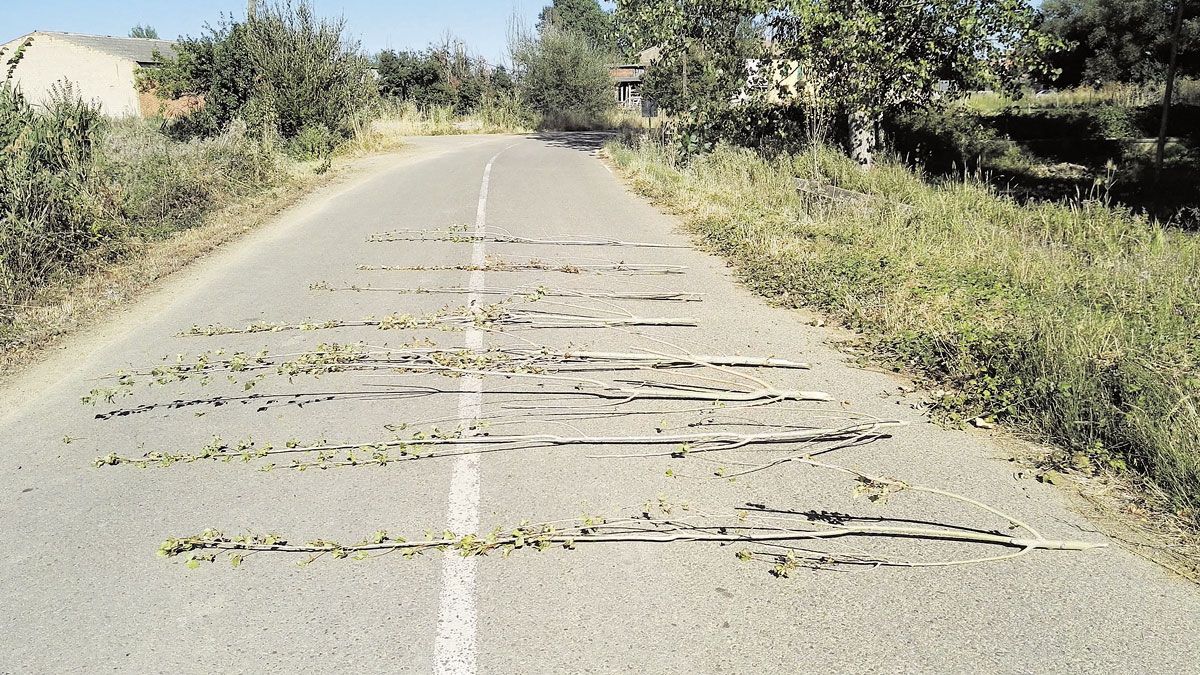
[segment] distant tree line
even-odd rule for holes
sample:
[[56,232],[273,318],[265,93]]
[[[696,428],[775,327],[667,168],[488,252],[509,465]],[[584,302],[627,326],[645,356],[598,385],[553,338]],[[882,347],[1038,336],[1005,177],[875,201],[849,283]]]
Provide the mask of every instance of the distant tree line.
[[464,42],[448,37],[440,43],[419,51],[402,51],[386,50],[379,53],[376,60],[379,90],[382,95],[416,102],[427,105],[448,106],[460,115],[478,110],[488,97],[512,97],[517,86],[508,70],[502,66],[493,67],[482,57],[471,54]]
[[618,37],[613,16],[596,0],[555,0],[541,11],[535,29],[513,26],[509,47],[512,69],[491,65],[483,58],[472,54],[463,42],[449,37],[421,51],[382,51],[376,58],[379,91],[383,96],[412,101],[420,105],[446,106],[463,115],[497,101],[513,101],[541,117],[545,124],[558,127],[591,127],[603,123],[614,107],[614,91],[609,72],[612,64],[619,60]]

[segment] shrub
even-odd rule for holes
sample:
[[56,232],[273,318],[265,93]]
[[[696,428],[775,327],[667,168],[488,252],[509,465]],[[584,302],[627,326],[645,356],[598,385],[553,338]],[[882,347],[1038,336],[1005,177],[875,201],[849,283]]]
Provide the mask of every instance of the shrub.
[[97,106],[80,101],[69,85],[56,86],[44,111],[36,112],[18,91],[6,83],[0,86],[0,191],[0,303],[11,306],[29,300],[33,290],[49,282],[66,267],[111,234],[101,201],[93,197],[92,162],[95,142],[103,123]]
[[392,98],[413,101],[422,106],[449,106],[457,115],[467,115],[479,111],[487,102],[487,98],[503,98],[511,95],[515,87],[511,77],[503,67],[493,68],[481,57],[472,55],[464,43],[452,38],[447,39],[422,51],[401,51],[385,50],[378,55],[377,66],[380,94]]
[[337,146],[341,139],[324,126],[310,126],[305,128],[287,142],[287,151],[290,156],[303,160],[309,160],[327,157]]
[[577,125],[582,120],[603,120],[616,105],[605,54],[593,46],[581,35],[549,27],[536,37],[529,35],[517,36],[512,47],[522,101],[533,110],[551,120],[571,121]]
[[0,84],[0,217],[0,334],[7,343],[18,306],[35,299],[44,288],[88,270],[97,263],[124,255],[138,241],[161,237],[202,222],[204,216],[237,198],[259,192],[285,179],[273,149],[246,136],[244,124],[233,124],[224,134],[208,140],[174,141],[141,120],[105,121],[95,105],[81,101],[68,85],[58,87],[45,110],[34,110],[15,89]]
[[345,37],[345,21],[318,19],[308,1],[281,0],[273,4],[260,5],[257,18],[246,22],[224,21],[198,37],[179,40],[174,57],[161,57],[160,63],[141,72],[141,85],[167,99],[190,95],[204,96],[204,106],[171,125],[178,134],[212,136],[219,134],[235,119],[244,119],[251,128],[292,139],[306,129],[324,128],[333,134],[349,135],[356,117],[367,108],[376,94],[367,59]]
[[234,124],[223,134],[212,139],[177,142],[155,132],[142,121],[128,120],[114,125],[102,140],[96,171],[117,208],[128,237],[139,239],[159,238],[198,224],[205,215],[241,197],[258,192],[283,180],[283,171],[276,154],[247,135],[244,125]]
[[981,165],[994,165],[1002,159],[1019,153],[1017,145],[983,122],[979,116],[961,109],[950,108],[944,110],[894,115],[886,120],[885,125],[891,138],[893,149],[898,155],[929,169],[940,172],[954,169],[977,168]]

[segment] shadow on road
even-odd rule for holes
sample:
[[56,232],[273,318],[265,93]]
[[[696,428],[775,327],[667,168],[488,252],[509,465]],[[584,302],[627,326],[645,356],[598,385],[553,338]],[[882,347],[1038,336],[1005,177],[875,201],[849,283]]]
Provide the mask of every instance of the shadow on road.
[[533,134],[531,138],[542,141],[550,146],[576,150],[590,154],[596,154],[608,140],[616,136],[616,132],[604,131],[566,132],[544,131]]

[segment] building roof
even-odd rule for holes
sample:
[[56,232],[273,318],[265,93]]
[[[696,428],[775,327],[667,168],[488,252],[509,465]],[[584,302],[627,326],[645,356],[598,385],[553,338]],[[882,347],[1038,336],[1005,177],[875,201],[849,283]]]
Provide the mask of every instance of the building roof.
[[115,57],[133,61],[140,64],[149,64],[155,61],[153,54],[157,51],[165,55],[173,55],[175,42],[169,40],[102,36],[64,32],[38,31],[32,35],[47,35],[83,47],[92,49]]
[[639,53],[638,58],[639,63],[644,66],[648,66],[653,64],[653,62],[659,60],[662,55],[662,51],[661,47],[656,46],[646,49]]

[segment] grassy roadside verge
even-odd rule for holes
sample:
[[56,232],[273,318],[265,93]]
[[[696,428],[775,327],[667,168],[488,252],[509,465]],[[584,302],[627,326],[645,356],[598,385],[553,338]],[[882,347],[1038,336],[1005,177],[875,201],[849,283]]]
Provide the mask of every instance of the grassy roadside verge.
[[[301,162],[278,156],[271,179],[244,191],[213,193],[203,208],[175,213],[176,227],[136,234],[87,253],[72,262],[72,268],[60,270],[28,295],[21,305],[8,308],[0,325],[0,380],[8,377],[32,362],[63,337],[89,325],[127,304],[156,282],[188,266],[192,262],[267,223],[285,209],[342,175],[353,161],[368,154],[399,150],[403,146],[397,139],[380,137],[364,138],[357,149],[342,151],[327,170],[315,172],[318,162]],[[196,171],[218,171],[220,167],[202,163]],[[159,184],[158,189],[165,190],[171,186]]]
[[[607,151],[636,189],[677,214],[704,244],[728,258],[748,286],[780,305],[817,307],[862,332],[882,361],[935,379],[945,389],[936,406],[950,418],[1007,422],[1061,447],[1050,460],[1081,471],[1127,470],[1160,488],[1173,511],[1194,525],[1200,518],[1200,372],[1200,239],[1159,227],[1124,211],[1093,203],[1018,205],[975,183],[930,183],[901,166],[885,166],[865,174],[835,153],[822,152],[768,161],[748,151],[723,148],[684,166],[667,147],[645,143],[611,143]],[[797,193],[793,177],[815,179],[876,197],[869,203],[837,203]]]
[[[215,138],[178,141],[167,137],[154,122],[134,120],[108,121],[76,109],[29,118],[27,128],[15,135],[6,151],[5,177],[11,180],[0,217],[0,380],[12,376],[64,336],[90,324],[132,300],[153,283],[187,266],[190,262],[251,231],[334,178],[360,157],[401,150],[406,136],[466,133],[509,133],[521,130],[508,120],[495,119],[483,128],[472,128],[471,119],[446,115],[436,119],[408,111],[384,111],[326,158],[296,159],[278,146],[253,138],[238,126]],[[35,156],[46,137],[65,149],[60,157]]]

